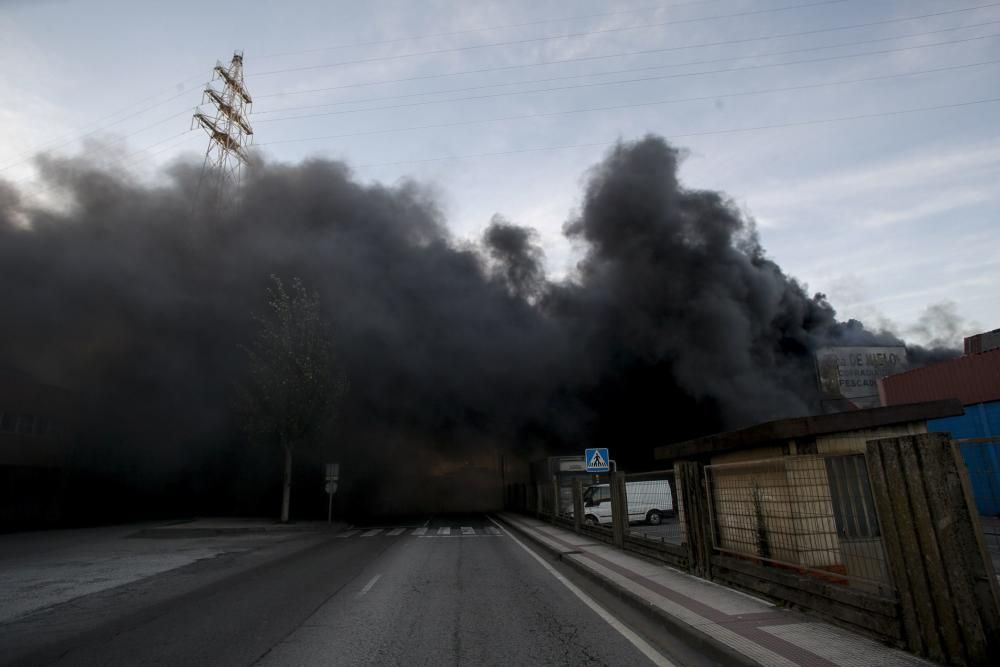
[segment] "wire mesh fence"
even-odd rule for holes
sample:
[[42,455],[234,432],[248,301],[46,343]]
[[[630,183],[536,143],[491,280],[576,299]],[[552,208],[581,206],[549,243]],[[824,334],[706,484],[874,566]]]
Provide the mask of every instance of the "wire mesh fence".
[[967,468],[971,490],[982,527],[984,542],[994,566],[994,570],[1000,577],[1000,437],[956,440]]
[[573,485],[573,478],[562,476],[555,481],[555,487],[556,516],[567,524],[573,524],[574,520]]
[[678,517],[676,500],[677,496],[675,477],[673,469],[660,471],[625,475],[625,494],[629,524],[628,535],[655,542],[680,545],[682,541],[682,532]]
[[705,473],[709,504],[713,525],[712,546],[718,552],[817,577],[832,582],[879,592],[889,590],[891,586],[879,525],[863,454],[831,455],[808,455],[706,466]]

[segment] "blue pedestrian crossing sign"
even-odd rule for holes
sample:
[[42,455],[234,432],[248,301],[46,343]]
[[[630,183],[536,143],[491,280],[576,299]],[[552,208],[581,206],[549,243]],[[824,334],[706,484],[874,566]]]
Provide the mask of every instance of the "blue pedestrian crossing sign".
[[609,472],[609,457],[607,448],[587,448],[585,451],[585,459],[587,466],[587,472]]

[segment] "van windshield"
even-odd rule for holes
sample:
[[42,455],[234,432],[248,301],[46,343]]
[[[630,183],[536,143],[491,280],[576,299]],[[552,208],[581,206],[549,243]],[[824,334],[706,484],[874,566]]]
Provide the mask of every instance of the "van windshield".
[[583,495],[583,499],[585,503],[606,501],[610,499],[610,489],[606,486],[591,486],[586,489]]

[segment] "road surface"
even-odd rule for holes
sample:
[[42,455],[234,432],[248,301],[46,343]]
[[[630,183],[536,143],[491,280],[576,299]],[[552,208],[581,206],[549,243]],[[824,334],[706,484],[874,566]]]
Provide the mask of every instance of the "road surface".
[[406,525],[364,527],[333,534],[304,536],[262,546],[257,550],[209,558],[134,582],[89,594],[0,624],[0,664],[103,665],[600,665],[701,664],[694,655],[663,633],[569,573],[550,557],[540,554],[484,516],[431,518]]

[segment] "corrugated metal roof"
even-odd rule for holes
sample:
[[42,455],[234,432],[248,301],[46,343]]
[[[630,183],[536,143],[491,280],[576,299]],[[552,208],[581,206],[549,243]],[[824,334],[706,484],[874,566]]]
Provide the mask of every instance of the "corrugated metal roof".
[[956,398],[964,405],[989,402],[1000,400],[1000,348],[978,354],[972,354],[884,378],[880,383],[880,392],[885,405],[896,405],[916,402]]

